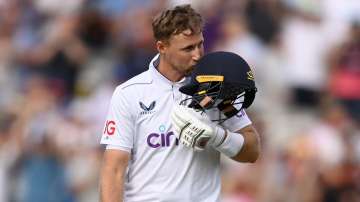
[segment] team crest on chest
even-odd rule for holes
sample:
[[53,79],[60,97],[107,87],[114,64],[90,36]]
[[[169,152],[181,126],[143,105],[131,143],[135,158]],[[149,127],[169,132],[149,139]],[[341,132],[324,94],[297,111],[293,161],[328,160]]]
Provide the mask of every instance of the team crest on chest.
[[154,109],[156,105],[156,101],[151,102],[150,105],[147,106],[142,102],[140,100],[139,105],[142,110],[140,113],[140,115],[152,114],[154,111]]

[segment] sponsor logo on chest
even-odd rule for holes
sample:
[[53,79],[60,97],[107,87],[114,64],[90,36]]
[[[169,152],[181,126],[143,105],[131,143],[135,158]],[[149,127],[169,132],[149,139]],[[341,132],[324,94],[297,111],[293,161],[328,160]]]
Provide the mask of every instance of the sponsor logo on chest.
[[176,146],[179,144],[179,140],[177,139],[173,131],[166,132],[166,128],[163,124],[159,126],[159,132],[153,132],[147,135],[146,142],[149,147],[156,149],[156,148],[167,147]]
[[151,114],[155,112],[154,109],[156,105],[156,101],[151,102],[148,106],[144,104],[144,103],[140,101],[139,104],[139,105],[142,110],[140,113],[140,115],[144,115]]

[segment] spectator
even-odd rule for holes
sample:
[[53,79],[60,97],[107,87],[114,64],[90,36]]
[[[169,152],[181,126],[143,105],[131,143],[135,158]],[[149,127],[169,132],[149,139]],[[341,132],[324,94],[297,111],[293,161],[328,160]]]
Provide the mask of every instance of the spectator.
[[344,104],[345,108],[351,117],[360,125],[360,22],[355,21],[351,29],[348,38],[340,45],[341,46],[333,51],[330,57],[330,68],[331,66],[330,75],[330,80],[329,91],[335,98],[339,100]]

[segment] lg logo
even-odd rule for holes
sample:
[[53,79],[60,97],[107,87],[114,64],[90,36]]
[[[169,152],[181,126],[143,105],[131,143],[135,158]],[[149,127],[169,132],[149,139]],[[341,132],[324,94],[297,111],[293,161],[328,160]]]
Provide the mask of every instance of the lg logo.
[[116,125],[115,126],[115,121],[111,120],[107,120],[106,123],[104,130],[103,134],[104,132],[104,134],[106,133],[108,135],[112,135],[114,134],[116,129],[115,127]]
[[[148,135],[147,139],[147,143],[150,147],[155,148],[164,147],[168,147],[172,145],[170,144],[175,142],[176,147],[179,143],[179,142],[178,138],[176,138],[174,133],[173,132],[169,132],[165,134],[163,133],[160,134],[156,133],[152,133]],[[173,135],[173,139],[172,137]]]

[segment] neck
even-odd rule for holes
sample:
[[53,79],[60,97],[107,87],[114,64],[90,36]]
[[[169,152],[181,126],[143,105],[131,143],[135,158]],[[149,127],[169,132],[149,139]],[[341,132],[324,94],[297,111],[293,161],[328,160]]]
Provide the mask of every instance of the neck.
[[173,82],[176,82],[181,80],[184,76],[183,74],[178,71],[163,59],[164,58],[160,56],[160,61],[157,70],[165,77],[169,80]]

